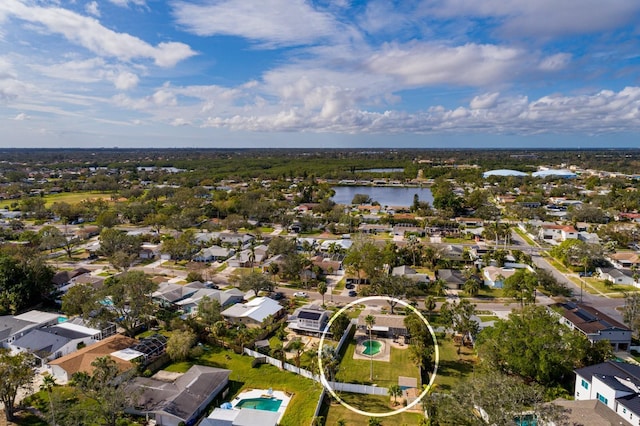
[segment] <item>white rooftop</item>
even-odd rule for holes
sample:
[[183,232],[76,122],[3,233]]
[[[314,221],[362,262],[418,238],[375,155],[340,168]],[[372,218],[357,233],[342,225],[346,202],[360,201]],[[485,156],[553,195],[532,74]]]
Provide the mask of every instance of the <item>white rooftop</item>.
[[13,317],[16,319],[40,324],[45,323],[55,320],[61,315],[58,314],[45,312],[41,311],[33,310]]
[[113,352],[109,355],[126,361],[130,361],[145,355],[143,353],[133,349],[129,348],[126,348],[115,352]]

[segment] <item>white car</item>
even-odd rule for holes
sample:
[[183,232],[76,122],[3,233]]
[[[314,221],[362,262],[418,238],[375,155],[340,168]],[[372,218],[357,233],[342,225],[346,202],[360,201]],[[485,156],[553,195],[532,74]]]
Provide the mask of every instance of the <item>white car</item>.
[[308,294],[305,292],[294,292],[293,295],[295,297],[300,297],[304,298],[308,297]]

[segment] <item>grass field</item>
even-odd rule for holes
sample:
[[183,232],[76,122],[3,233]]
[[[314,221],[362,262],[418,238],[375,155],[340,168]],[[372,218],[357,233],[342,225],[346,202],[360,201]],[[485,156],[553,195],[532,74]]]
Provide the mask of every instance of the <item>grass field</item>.
[[56,202],[64,202],[70,204],[76,204],[81,202],[85,200],[96,199],[102,199],[110,201],[112,194],[110,193],[89,191],[85,192],[80,192],[66,193],[52,194],[44,196],[45,206],[48,208]]
[[207,351],[194,363],[188,362],[174,363],[166,369],[170,371],[185,372],[193,363],[215,367],[228,369],[232,371],[229,379],[231,390],[229,396],[230,400],[243,389],[269,389],[280,390],[292,394],[291,401],[280,425],[287,426],[310,425],[321,390],[320,384],[292,373],[287,372],[270,365],[260,365],[255,368],[250,367],[253,358],[246,356],[240,356],[230,351],[215,347],[207,347]]
[[[373,367],[374,383],[382,387],[387,387],[398,383],[398,376],[403,376],[419,378],[419,373],[418,369],[409,358],[409,350],[405,349],[400,349],[391,347],[391,362],[373,361]],[[364,359],[353,359],[356,344],[352,340],[346,349],[345,354],[341,362],[339,371],[336,377],[337,381],[352,383],[371,384],[370,378],[370,360]]]

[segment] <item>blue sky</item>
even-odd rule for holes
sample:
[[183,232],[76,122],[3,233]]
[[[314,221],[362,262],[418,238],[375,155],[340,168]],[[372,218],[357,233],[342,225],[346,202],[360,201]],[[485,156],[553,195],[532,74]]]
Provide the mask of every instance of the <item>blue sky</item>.
[[399,1],[301,0],[0,0],[0,147],[302,147],[637,147],[640,127],[640,2],[636,0],[403,0]]

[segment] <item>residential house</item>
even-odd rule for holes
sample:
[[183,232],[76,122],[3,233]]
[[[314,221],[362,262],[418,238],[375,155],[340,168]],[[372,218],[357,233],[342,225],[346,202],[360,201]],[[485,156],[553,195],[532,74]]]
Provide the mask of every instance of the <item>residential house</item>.
[[607,260],[614,266],[617,268],[627,268],[640,267],[640,256],[633,252],[616,252],[618,253],[613,253],[607,256]]
[[453,290],[460,290],[463,286],[466,281],[466,278],[461,270],[453,269],[440,269],[436,271],[436,278],[445,282],[448,289]]
[[36,310],[32,310],[22,314],[14,316],[10,315],[0,317],[0,346],[6,348],[17,339],[19,339],[32,330],[52,325],[57,324],[60,315]]
[[320,245],[320,250],[324,252],[341,251],[345,252],[352,246],[353,242],[350,238],[343,238],[342,239],[330,240],[324,240]]
[[160,251],[160,246],[156,244],[144,243],[141,247],[139,254],[140,259],[153,259],[157,257],[159,255]]
[[102,338],[101,330],[67,322],[46,327],[34,329],[7,345],[14,352],[27,352],[33,354],[40,365],[44,364],[52,360],[74,352],[82,347],[93,345]]
[[221,243],[236,246],[240,246],[240,247],[244,246],[254,240],[255,238],[253,235],[245,233],[227,232],[219,232],[216,237],[220,239]]
[[237,288],[233,288],[226,290],[221,290],[209,288],[202,288],[185,298],[175,303],[185,314],[197,315],[198,306],[204,297],[208,297],[209,299],[218,301],[223,309],[224,308],[237,303],[241,303],[244,299],[244,293]]
[[557,303],[549,306],[550,311],[558,315],[561,323],[584,334],[590,342],[594,343],[601,340],[608,340],[615,351],[628,351],[630,346],[632,333],[629,328],[598,310],[588,305],[567,302],[563,303]]
[[384,224],[379,224],[363,223],[359,225],[358,230],[360,233],[377,235],[378,234],[385,234],[392,232],[393,228],[391,226]]
[[404,323],[405,315],[399,315],[383,314],[379,312],[369,309],[364,309],[357,318],[357,327],[362,330],[367,330],[367,325],[365,319],[368,315],[373,315],[375,322],[371,329],[372,333],[379,336],[384,336],[392,338],[396,338],[400,336],[408,336],[408,331]]
[[406,265],[401,265],[403,266],[394,267],[391,272],[391,276],[400,276],[405,277],[417,283],[428,283],[430,279],[429,278],[428,274],[421,273],[417,273],[417,271],[410,267]]
[[190,296],[200,289],[207,288],[205,284],[199,281],[195,281],[184,285],[166,282],[160,283],[156,291],[153,292],[151,296],[153,300],[162,306],[167,307],[177,307],[177,302],[178,302]]
[[578,239],[578,232],[573,226],[569,225],[561,225],[544,223],[540,227],[538,238],[546,241],[559,243],[565,241],[569,239]]
[[623,285],[627,285],[640,286],[640,277],[636,274],[630,269],[620,268],[621,269],[616,268],[598,267],[596,269],[601,279],[610,281],[615,284]]
[[614,424],[623,424],[640,425],[640,366],[622,362],[609,361],[575,370],[576,377],[574,388],[574,397],[575,401],[595,400],[607,407],[619,416],[620,421]]
[[80,267],[75,269],[71,271],[61,271],[56,273],[52,279],[52,281],[57,289],[71,283],[73,279],[81,275],[90,274],[91,271],[85,268]]
[[311,259],[313,265],[319,267],[321,270],[323,275],[328,275],[332,274],[343,275],[344,271],[342,262],[337,260],[332,260],[323,256],[316,256]]
[[309,304],[297,309],[293,314],[289,316],[287,320],[289,329],[301,334],[320,335],[323,331],[331,316],[331,311],[327,311],[318,305]]
[[267,297],[257,297],[243,304],[241,303],[236,304],[225,310],[221,314],[226,320],[234,324],[243,324],[250,328],[262,327],[265,319],[270,316],[276,318],[280,316],[284,312],[284,308],[276,301]]
[[484,285],[489,287],[496,288],[503,288],[504,282],[505,279],[516,273],[516,269],[512,268],[499,267],[493,266],[486,266],[483,270]]
[[410,223],[397,223],[393,228],[393,234],[397,236],[403,236],[407,234],[414,234],[423,237],[426,235],[426,228],[417,226]]
[[116,352],[122,350],[134,345],[137,341],[134,339],[120,334],[116,334],[106,338],[91,346],[87,346],[60,358],[50,361],[47,366],[57,381],[62,384],[66,384],[75,372],[85,372],[90,374],[94,368],[91,364],[99,357],[110,356],[115,362],[121,374],[136,367],[130,360],[125,360],[110,355]]
[[484,226],[484,222],[482,219],[478,218],[473,218],[459,217],[455,219],[456,222],[466,227],[482,227]]
[[227,386],[231,370],[194,365],[188,371],[172,381],[165,381],[152,378],[136,377],[128,386],[129,393],[136,396],[135,405],[125,411],[135,415],[146,416],[153,419],[158,426],[177,426],[181,424],[191,425],[196,423],[207,407]]
[[235,254],[235,249],[231,248],[226,248],[215,245],[202,249],[194,256],[193,260],[197,262],[210,262],[223,261],[227,259]]
[[275,426],[278,424],[280,413],[276,412],[247,408],[237,409],[215,408],[208,417],[203,419],[198,426],[253,426],[257,425],[264,426]]

